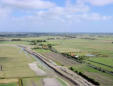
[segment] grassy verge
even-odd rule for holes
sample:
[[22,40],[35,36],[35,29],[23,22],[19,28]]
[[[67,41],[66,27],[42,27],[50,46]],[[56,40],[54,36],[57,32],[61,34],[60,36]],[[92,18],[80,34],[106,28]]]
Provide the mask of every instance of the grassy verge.
[[62,86],[67,86],[66,82],[59,78],[56,79],[61,83]]
[[40,49],[36,49],[34,50],[39,53],[43,53],[52,52],[50,50]]

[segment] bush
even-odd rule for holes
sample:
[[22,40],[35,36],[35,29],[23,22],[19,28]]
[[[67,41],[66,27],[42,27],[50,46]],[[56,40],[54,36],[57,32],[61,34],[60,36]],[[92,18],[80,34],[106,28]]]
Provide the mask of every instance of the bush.
[[21,41],[21,39],[13,39],[10,41]]

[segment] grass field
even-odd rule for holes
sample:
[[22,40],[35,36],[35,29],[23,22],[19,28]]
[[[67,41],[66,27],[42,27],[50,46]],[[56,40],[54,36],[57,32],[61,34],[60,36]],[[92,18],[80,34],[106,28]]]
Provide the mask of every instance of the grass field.
[[101,86],[112,86],[113,84],[113,76],[111,76],[111,75],[100,72],[92,68],[87,66],[88,65],[83,64],[82,65],[78,65],[73,67],[75,70],[76,71],[82,72],[83,73],[89,77],[93,79],[95,79],[95,81],[99,82]]
[[29,42],[25,41],[0,41],[0,44],[22,44],[26,45],[31,44]]
[[41,53],[45,53],[52,52],[50,50],[40,49],[35,49],[36,52]]
[[[50,43],[56,46],[53,46],[57,51],[61,53],[68,52],[75,52],[75,56],[76,55],[80,56],[89,54],[94,55],[95,55],[94,57],[90,57],[87,59],[85,61],[98,67],[111,71],[113,71],[113,69],[109,67],[105,66],[106,65],[110,65],[108,66],[113,66],[113,43],[112,45],[113,38],[111,37],[96,37],[96,39],[95,40],[83,39],[79,38],[67,39],[63,39],[61,36],[61,39],[47,40],[46,44]],[[3,45],[3,46],[0,46],[0,65],[4,66],[3,67],[3,71],[0,72],[0,78],[13,77],[30,77],[35,76],[34,72],[30,69],[29,70],[28,64],[33,62],[35,60],[31,58],[28,57],[32,57],[30,55],[26,55],[21,49],[14,46],[8,45],[11,44],[22,44],[30,46],[33,46],[28,44],[30,44],[30,43],[26,41],[3,41],[5,42],[0,42],[1,45],[3,44],[7,44],[7,46]],[[113,76],[110,75],[96,70],[90,67],[85,64],[76,63],[76,62],[66,58],[67,57],[62,56],[50,51],[50,50],[39,49],[35,49],[36,52],[40,53],[49,59],[53,60],[57,65],[69,67],[71,66],[76,70],[82,72],[89,77],[94,79],[100,83],[101,85],[102,86],[113,86]],[[27,85],[33,86],[37,85],[42,86],[42,83],[40,83],[42,78],[38,78],[38,77],[36,78],[26,78],[22,79],[24,86],[29,86]],[[46,37],[44,36],[40,37],[30,38],[21,38],[24,40],[33,40],[42,39],[55,38],[57,37],[49,36]],[[17,86],[17,84],[15,83],[7,84],[0,84],[0,86]],[[62,83],[63,86],[65,86],[64,82],[62,80],[58,79],[59,82]],[[91,62],[87,61],[89,60],[101,63],[105,65],[98,64],[98,63]]]
[[103,58],[104,57],[100,57],[98,58],[92,58],[88,59],[96,62],[98,62],[108,65],[113,66],[113,57]]
[[[57,51],[62,53],[63,52],[75,52],[75,55],[81,56],[79,55],[84,55],[91,54],[96,56],[94,57],[90,57],[88,58],[89,60],[97,62],[111,66],[113,66],[113,45],[112,43],[113,39],[111,38],[98,38],[95,40],[82,39],[76,38],[77,39],[63,40],[50,40],[49,42],[54,44],[55,43],[56,45],[54,47]],[[89,67],[85,64],[76,64],[74,67],[75,70],[82,72],[89,77],[90,77],[96,80],[103,86],[112,86],[113,84],[113,76],[111,76],[111,75],[100,72],[90,67]],[[93,65],[97,66],[110,71],[113,71],[113,69],[106,66],[91,62],[87,61],[87,62],[92,64]]]
[[78,50],[82,53],[86,52],[84,53],[88,54],[86,53],[91,53],[96,55],[101,54],[104,56],[108,56],[106,57],[111,56],[113,56],[113,52],[112,54],[113,50],[113,43],[112,45],[111,41],[105,40],[99,40],[101,39],[96,40],[92,40],[78,39],[72,39],[68,40],[50,40],[49,42],[53,44],[55,43],[57,45],[53,47],[55,48],[60,52],[64,51],[67,52],[68,51],[69,52],[78,51]]
[[19,80],[17,79],[0,79],[0,86],[18,86],[19,82],[18,84]]
[[28,64],[34,61],[34,59],[27,57],[27,55],[19,48],[15,46],[10,46],[6,45],[8,46],[2,45],[4,46],[0,45],[0,65],[2,65],[2,69],[3,69],[0,73],[0,78],[4,78],[15,77],[28,77],[33,76],[35,75],[33,71],[29,68]]
[[18,84],[16,83],[10,83],[6,84],[0,84],[0,86],[18,86]]
[[26,78],[22,79],[23,85],[24,86],[43,86],[41,80],[43,78],[39,77],[37,78]]

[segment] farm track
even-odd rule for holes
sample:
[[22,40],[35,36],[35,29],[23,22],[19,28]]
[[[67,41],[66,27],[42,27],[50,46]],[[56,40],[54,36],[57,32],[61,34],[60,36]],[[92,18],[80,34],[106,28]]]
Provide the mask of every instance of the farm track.
[[80,76],[71,71],[67,68],[55,65],[56,64],[51,63],[51,61],[47,59],[47,58],[43,56],[38,53],[34,52],[31,50],[25,47],[21,46],[20,47],[24,48],[24,50],[31,54],[35,56],[41,60],[46,64],[52,69],[60,75],[64,77],[68,80],[72,82],[74,85],[75,86],[94,86],[94,85],[86,80]]

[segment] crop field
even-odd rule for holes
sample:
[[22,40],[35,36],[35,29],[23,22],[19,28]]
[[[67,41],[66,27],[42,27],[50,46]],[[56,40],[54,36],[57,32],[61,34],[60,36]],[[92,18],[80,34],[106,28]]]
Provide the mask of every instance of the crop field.
[[59,65],[68,66],[68,67],[71,66],[78,64],[78,63],[70,59],[68,59],[65,57],[59,54],[52,52],[48,52],[50,53],[41,53],[42,55],[52,60],[57,64]]

